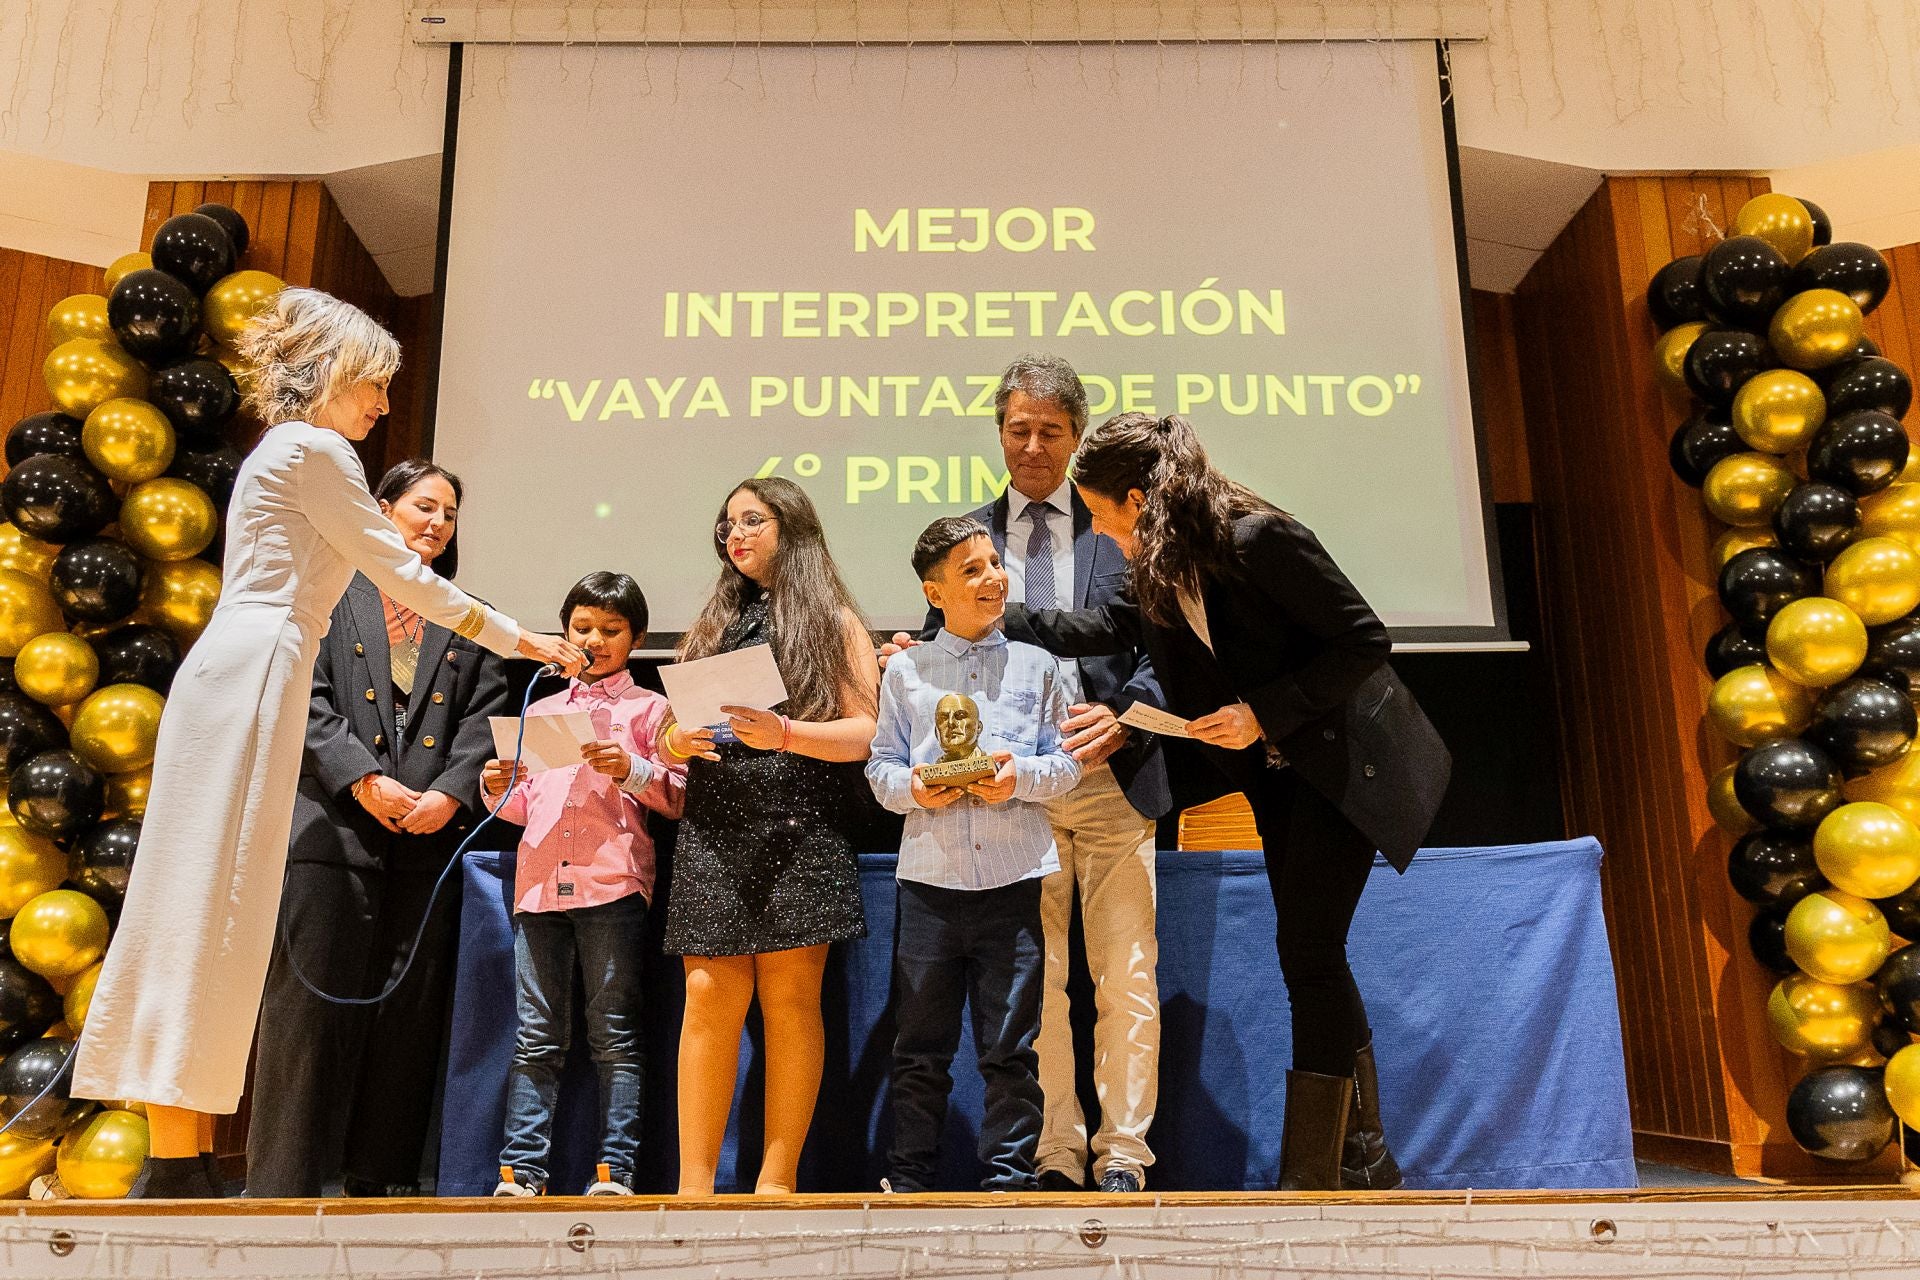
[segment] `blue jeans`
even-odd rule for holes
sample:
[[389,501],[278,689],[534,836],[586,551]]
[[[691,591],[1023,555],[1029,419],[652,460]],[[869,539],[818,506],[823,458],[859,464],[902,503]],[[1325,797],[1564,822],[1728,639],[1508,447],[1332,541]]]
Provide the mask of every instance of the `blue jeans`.
[[523,1181],[545,1186],[559,1076],[570,1047],[573,981],[576,960],[583,979],[588,1044],[597,1070],[602,1127],[600,1162],[630,1186],[634,1174],[641,1127],[644,1059],[642,1016],[643,937],[649,904],[637,892],[608,904],[553,912],[515,912],[514,919],[518,1030],[508,1082],[506,1140],[499,1163],[513,1168]]
[[896,1029],[892,1073],[893,1142],[887,1166],[895,1191],[935,1190],[938,1154],[952,1082],[950,1068],[959,1043],[963,1010],[970,1006],[978,1064],[985,1087],[985,1110],[978,1140],[980,1161],[987,1167],[982,1189],[1017,1191],[1036,1188],[1034,1160],[1042,1122],[1043,1100],[1034,1045],[1039,1032],[1044,970],[1039,877],[988,890],[954,890],[907,881],[898,883],[898,918],[893,985]]

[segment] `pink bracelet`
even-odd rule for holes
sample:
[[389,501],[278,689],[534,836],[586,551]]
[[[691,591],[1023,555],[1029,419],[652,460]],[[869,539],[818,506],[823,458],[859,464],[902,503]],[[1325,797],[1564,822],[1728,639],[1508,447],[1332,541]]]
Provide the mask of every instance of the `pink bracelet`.
[[785,715],[780,715],[783,731],[782,741],[779,750],[788,751],[791,738],[791,720]]

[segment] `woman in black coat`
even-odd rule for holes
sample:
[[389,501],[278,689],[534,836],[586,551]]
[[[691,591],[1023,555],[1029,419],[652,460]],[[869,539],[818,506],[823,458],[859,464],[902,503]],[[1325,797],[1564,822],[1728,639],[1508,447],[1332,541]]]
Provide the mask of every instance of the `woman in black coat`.
[[1145,644],[1172,712],[1183,717],[1208,758],[1248,797],[1260,835],[1278,918],[1277,947],[1292,1011],[1294,1067],[1288,1072],[1280,1183],[1282,1189],[1392,1188],[1401,1180],[1380,1126],[1370,1029],[1346,956],[1347,932],[1378,849],[1402,872],[1431,824],[1449,776],[1450,756],[1417,704],[1387,663],[1391,640],[1384,626],[1307,527],[1213,469],[1187,420],[1132,413],[1111,419],[1089,435],[1076,457],[1075,481],[1099,531],[1117,542],[1130,560],[1131,596],[1098,609],[1069,612],[1008,609],[1007,633],[1069,657],[1114,652]]
[[[346,1007],[319,1000],[298,980],[290,955],[308,980],[331,995],[377,996],[405,963],[439,873],[478,819],[478,774],[493,750],[488,716],[504,713],[507,691],[503,662],[469,641],[413,615],[358,574],[332,615],[316,668],[278,932],[263,999],[248,1141],[248,1192],[253,1197],[315,1197],[336,1169],[348,1195],[416,1194],[446,1029],[459,915],[457,872],[434,906],[411,970],[389,999],[375,1007]],[[460,482],[453,474],[422,459],[392,467],[374,494],[410,548],[444,577],[454,577]]]

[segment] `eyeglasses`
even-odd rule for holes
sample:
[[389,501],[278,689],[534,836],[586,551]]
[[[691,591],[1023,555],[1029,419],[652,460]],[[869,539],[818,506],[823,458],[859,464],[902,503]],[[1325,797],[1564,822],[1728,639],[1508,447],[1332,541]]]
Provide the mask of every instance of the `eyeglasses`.
[[714,530],[717,541],[724,544],[737,527],[745,537],[756,536],[765,525],[777,523],[778,517],[764,516],[757,512],[749,512],[738,521],[722,520],[716,524]]

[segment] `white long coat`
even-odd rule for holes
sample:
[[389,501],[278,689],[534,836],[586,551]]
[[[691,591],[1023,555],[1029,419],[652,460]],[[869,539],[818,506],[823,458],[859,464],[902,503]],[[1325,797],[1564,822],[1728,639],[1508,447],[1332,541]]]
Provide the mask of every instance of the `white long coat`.
[[332,610],[358,569],[398,602],[500,654],[512,653],[520,633],[512,620],[483,607],[427,568],[405,545],[370,495],[358,456],[341,434],[300,421],[272,427],[240,468],[229,516],[221,598],[206,630],[180,667],[163,714],[148,806],[125,903],[78,1045],[73,1094],[90,1098],[126,1098],[213,1113],[231,1113],[239,1101],[276,925],[317,649]]

